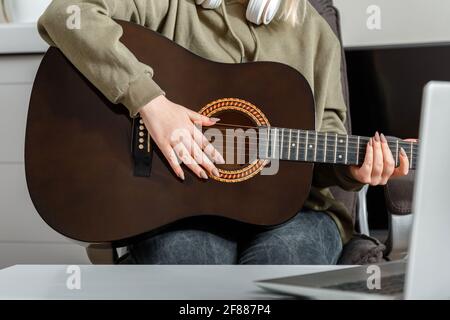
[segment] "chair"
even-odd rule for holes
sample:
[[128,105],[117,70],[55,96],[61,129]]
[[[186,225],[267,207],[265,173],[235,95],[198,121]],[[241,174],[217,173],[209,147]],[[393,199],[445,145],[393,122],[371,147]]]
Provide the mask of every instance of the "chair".
[[[404,217],[411,217],[405,212],[410,212],[410,193],[400,191],[405,189],[405,183],[411,190],[412,180],[414,178],[410,177],[399,182],[390,183],[386,188],[386,198],[390,200],[387,202],[391,216],[390,220],[391,229],[387,247],[378,240],[370,236],[370,231],[368,225],[368,217],[366,197],[368,187],[363,188],[359,193],[351,192],[347,192],[337,187],[332,187],[332,192],[335,198],[343,202],[352,214],[353,220],[355,224],[355,228],[359,233],[354,236],[344,247],[342,255],[338,264],[361,264],[378,263],[386,260],[387,253],[404,249],[406,245],[404,238],[408,224]],[[337,36],[341,39],[339,12],[333,5],[333,0],[309,0],[318,12],[323,16]],[[118,250],[107,250],[100,247],[90,246],[87,250],[88,255],[92,263],[99,264],[116,263],[123,252],[123,247]],[[345,56],[344,51],[342,51],[342,62],[341,69],[343,94],[349,110],[349,95]],[[347,131],[351,134],[351,122],[350,111],[348,111],[347,118]]]
[[[384,188],[386,205],[388,209],[389,219],[389,223],[388,238],[385,245],[378,240],[370,236],[370,229],[368,223],[367,194],[369,187],[365,186],[359,193],[346,192],[338,188],[332,188],[333,195],[339,200],[344,203],[351,212],[355,223],[355,229],[359,232],[344,248],[339,264],[356,264],[377,263],[389,258],[400,258],[404,256],[408,247],[409,235],[412,223],[412,198],[414,179],[414,173],[412,172],[406,177],[390,181]],[[332,0],[309,0],[316,9],[325,19],[339,38],[341,40],[340,20],[338,11],[333,5]],[[348,106],[347,123],[346,122],[347,130],[351,134],[351,127],[350,106],[345,54],[343,50],[342,55],[342,65],[341,69],[344,98]]]
[[414,183],[415,173],[413,172],[406,176],[389,182],[385,187],[385,197],[389,215],[389,232],[387,242],[386,256],[387,255],[392,258],[402,258],[406,256],[408,250],[410,235],[412,228],[413,219],[412,208],[413,189]]

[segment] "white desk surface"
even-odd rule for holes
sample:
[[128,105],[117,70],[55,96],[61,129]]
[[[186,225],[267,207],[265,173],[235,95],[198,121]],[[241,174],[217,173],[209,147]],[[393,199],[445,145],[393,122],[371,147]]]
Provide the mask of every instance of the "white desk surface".
[[144,300],[227,300],[280,299],[282,296],[266,292],[255,285],[252,281],[271,278],[297,275],[343,268],[342,266],[163,266],[159,265],[143,266],[126,265],[114,266],[99,266],[87,265],[81,266],[81,290],[69,290],[66,285],[67,280],[70,274],[66,273],[68,266],[60,265],[18,265],[0,270],[0,299],[35,299],[40,300],[55,299],[60,300],[73,299]]

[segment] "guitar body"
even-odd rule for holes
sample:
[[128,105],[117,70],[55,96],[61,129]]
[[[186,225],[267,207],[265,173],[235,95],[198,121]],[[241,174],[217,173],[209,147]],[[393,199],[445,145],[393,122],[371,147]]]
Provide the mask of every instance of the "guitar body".
[[[280,224],[290,219],[301,209],[310,189],[313,167],[311,163],[280,162],[278,174],[272,175],[257,175],[241,181],[225,182],[212,179],[202,181],[185,169],[186,181],[181,181],[175,176],[164,158],[154,145],[150,177],[138,177],[133,174],[134,163],[131,151],[132,120],[123,106],[110,103],[56,48],[51,48],[44,58],[38,72],[32,94],[28,116],[25,151],[26,177],[31,198],[37,210],[46,223],[60,233],[75,240],[91,243],[126,243],[138,236],[158,229],[183,218],[199,215],[214,215],[256,225],[267,226]],[[195,55],[158,34],[133,24],[120,22],[124,29],[122,41],[137,57],[140,61],[153,67],[155,72],[155,80],[166,92],[167,98],[198,112],[212,102],[225,98],[236,98],[249,102],[263,113],[271,125],[292,128],[314,129],[315,115],[313,94],[305,78],[295,70],[283,64],[267,62],[240,64],[226,64],[211,62]],[[218,115],[223,121],[249,125],[253,122],[240,111],[230,110]]]

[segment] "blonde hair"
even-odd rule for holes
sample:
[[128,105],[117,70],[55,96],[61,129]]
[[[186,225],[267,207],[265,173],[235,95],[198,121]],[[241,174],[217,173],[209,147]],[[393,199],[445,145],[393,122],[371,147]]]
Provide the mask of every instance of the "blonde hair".
[[[291,23],[292,25],[296,25],[302,23],[305,17],[306,13],[306,0],[281,0],[283,3],[281,7],[281,12],[279,16],[280,20],[282,20]],[[301,6],[301,14],[299,9]]]
[[[278,15],[279,20],[288,22],[292,24],[292,25],[296,25],[302,23],[305,18],[306,14],[307,6],[306,0],[280,0],[282,3],[280,8],[280,12]],[[243,3],[248,3],[249,0],[239,0]],[[301,8],[301,14],[300,11],[300,6]]]

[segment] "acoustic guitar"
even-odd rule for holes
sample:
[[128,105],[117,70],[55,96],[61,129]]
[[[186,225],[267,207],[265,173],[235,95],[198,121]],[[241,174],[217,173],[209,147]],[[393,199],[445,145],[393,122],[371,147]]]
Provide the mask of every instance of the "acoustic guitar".
[[[145,129],[141,119],[131,119],[125,107],[111,103],[79,72],[57,48],[50,48],[42,61],[33,87],[28,116],[25,149],[26,178],[32,201],[40,216],[56,231],[72,239],[89,243],[127,243],[136,237],[159,229],[183,218],[200,215],[215,215],[259,226],[273,226],[289,220],[301,209],[310,191],[314,162],[336,165],[362,165],[369,138],[315,131],[315,109],[312,91],[307,81],[298,71],[284,64],[269,62],[226,64],[206,60],[190,52],[155,32],[131,23],[119,22],[123,28],[122,42],[144,63],[152,66],[155,71],[155,81],[164,89],[171,100],[207,116],[222,118],[216,128],[221,132],[231,128],[255,128],[258,157],[243,163],[218,165],[221,176],[204,181],[187,172],[185,182],[177,178]],[[416,167],[418,144],[390,138],[389,144],[398,166],[400,147],[404,148],[408,154],[412,170]],[[280,159],[276,174],[266,175],[260,173]],[[248,138],[244,149],[249,149],[250,143]]]

